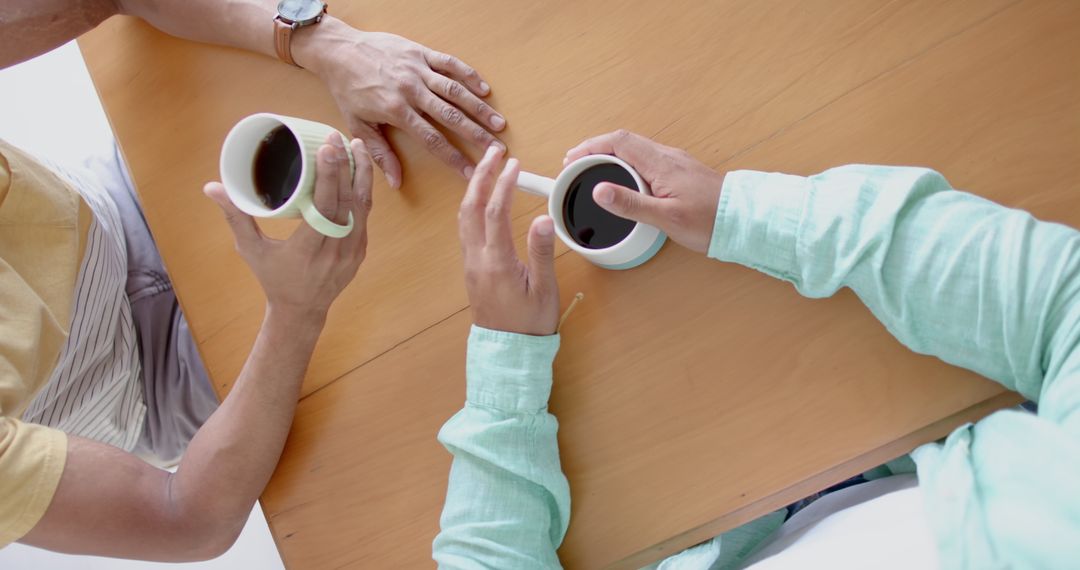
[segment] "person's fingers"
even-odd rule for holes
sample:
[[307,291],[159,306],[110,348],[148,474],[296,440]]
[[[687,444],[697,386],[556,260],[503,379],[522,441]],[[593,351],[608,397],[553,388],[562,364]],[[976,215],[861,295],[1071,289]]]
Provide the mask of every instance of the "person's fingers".
[[210,198],[220,207],[229,226],[235,238],[237,247],[245,247],[262,239],[262,234],[253,218],[236,207],[228,197],[224,186],[218,182],[210,182],[205,185],[203,191]]
[[[346,170],[349,164],[344,149],[324,143],[317,151],[317,160],[315,184],[313,201],[317,210],[328,219],[333,220],[337,217],[340,179],[342,175],[340,170],[341,162],[345,162]],[[306,223],[300,225],[290,238],[299,241],[306,248],[311,251],[317,250],[324,240],[324,236]]]
[[353,178],[348,154],[352,152],[347,147],[341,135],[335,132],[330,135],[328,141],[337,153],[337,190],[334,216],[327,218],[338,224],[344,225],[348,223],[349,215],[353,210],[355,205],[355,194],[353,190]]
[[493,146],[488,148],[469,184],[459,212],[459,235],[463,248],[467,249],[471,247],[482,246],[485,241],[485,225],[484,214],[487,202],[497,167],[503,155],[502,148]]
[[400,188],[402,181],[402,169],[398,157],[378,126],[357,120],[351,129],[353,135],[363,141],[372,159],[384,174],[390,187],[396,189]]
[[319,213],[329,220],[335,221],[339,210],[338,206],[341,190],[343,173],[347,180],[348,174],[348,160],[341,138],[332,132],[317,151],[317,159],[314,190],[312,198]]
[[609,212],[621,217],[663,228],[666,224],[665,211],[666,205],[664,199],[654,197],[613,183],[604,182],[597,185],[593,190],[593,198],[596,203]]
[[473,143],[480,148],[486,148],[492,145],[506,146],[486,129],[471,119],[457,107],[447,102],[441,98],[431,93],[427,93],[420,97],[420,107],[426,114],[434,119],[451,131],[456,133],[464,139]]
[[550,216],[542,215],[534,219],[530,227],[528,238],[528,258],[529,282],[532,289],[542,292],[557,290],[557,285],[554,266],[554,222]]
[[455,147],[450,143],[442,133],[414,111],[410,110],[407,114],[405,121],[401,128],[415,138],[423,143],[427,150],[457,171],[467,180],[473,175],[474,168],[470,161]]
[[513,253],[514,249],[510,215],[510,211],[514,190],[520,170],[519,160],[511,158],[507,162],[500,175],[485,210],[485,229],[487,246],[497,251]]
[[466,64],[459,59],[451,55],[433,50],[428,50],[425,54],[425,58],[428,64],[432,69],[457,81],[464,85],[475,94],[481,97],[487,96],[491,91],[489,86],[481,77],[476,70]]
[[619,130],[588,139],[568,151],[564,160],[565,164],[591,154],[608,154],[617,156],[623,159],[640,172],[646,171],[655,162],[664,146],[640,135],[624,130]]
[[372,181],[373,183],[372,160],[362,140],[358,139],[353,139],[350,144],[356,167],[352,182],[353,206],[355,225],[353,230],[349,237],[353,244],[361,248],[361,255],[366,245],[366,235],[368,218],[373,206]]
[[437,73],[431,72],[425,74],[424,80],[429,89],[440,97],[468,114],[497,132],[503,130],[506,125],[505,118],[499,114],[489,105],[466,88],[458,81]]

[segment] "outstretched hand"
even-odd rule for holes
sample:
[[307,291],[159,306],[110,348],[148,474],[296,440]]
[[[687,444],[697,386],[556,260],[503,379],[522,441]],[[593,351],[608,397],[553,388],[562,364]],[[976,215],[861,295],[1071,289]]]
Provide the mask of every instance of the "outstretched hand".
[[520,168],[517,159],[509,159],[496,181],[496,175],[504,152],[500,148],[490,147],[471,180],[459,214],[459,232],[464,257],[466,285],[475,324],[490,329],[539,336],[554,334],[558,328],[559,314],[559,295],[554,266],[554,228],[552,219],[545,215],[535,218],[529,230],[527,262],[519,259],[514,245],[511,227],[510,209]]

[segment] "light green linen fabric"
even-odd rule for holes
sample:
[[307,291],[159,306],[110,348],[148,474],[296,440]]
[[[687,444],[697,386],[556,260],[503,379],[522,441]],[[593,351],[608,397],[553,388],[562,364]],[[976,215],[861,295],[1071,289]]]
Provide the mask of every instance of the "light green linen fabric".
[[[944,442],[925,445],[912,452],[943,568],[1076,568],[1080,561],[1080,232],[952,189],[942,175],[927,169],[852,165],[805,177],[747,171],[730,172],[724,182],[708,256],[745,265],[788,281],[807,297],[828,297],[844,286],[852,289],[889,331],[911,349],[977,372],[1039,403],[1038,415],[1001,410],[976,424],[959,427]],[[554,551],[560,543],[569,517],[569,494],[559,469],[555,421],[545,409],[558,337],[528,337],[474,329],[469,343],[467,407],[444,426],[439,439],[455,455],[441,531],[435,542],[435,557],[443,568],[557,568]],[[737,566],[754,546],[741,538],[763,539],[777,523],[773,514],[667,561],[663,568],[716,568]]]

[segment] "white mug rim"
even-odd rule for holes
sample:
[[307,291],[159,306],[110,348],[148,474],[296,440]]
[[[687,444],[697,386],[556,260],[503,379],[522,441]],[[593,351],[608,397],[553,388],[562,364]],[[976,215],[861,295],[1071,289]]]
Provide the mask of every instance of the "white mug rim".
[[[288,122],[286,117],[272,113],[261,112],[246,116],[234,125],[225,138],[219,166],[222,176],[222,182],[229,196],[241,195],[241,200],[231,200],[237,207],[249,215],[268,218],[290,213],[296,206],[302,192],[298,192],[304,183],[309,167],[309,160],[303,148],[303,139]],[[248,184],[237,186],[234,180],[226,180],[229,170],[226,166],[226,162],[235,158],[228,152],[239,144],[238,139],[250,135],[242,129],[252,128],[249,123],[271,121],[275,126],[269,126],[257,139],[261,140],[279,126],[287,128],[300,148],[301,170],[299,178],[288,199],[277,208],[271,209],[263,203],[257,192],[253,175],[250,176]],[[253,151],[248,158],[251,162],[251,171],[253,174],[255,155]]]
[[600,164],[616,164],[628,172],[633,177],[639,191],[651,195],[648,186],[637,171],[627,163],[616,156],[603,154],[592,154],[580,158],[567,165],[556,177],[548,201],[549,216],[553,219],[555,232],[565,244],[573,250],[587,257],[598,257],[619,251],[637,235],[650,230],[646,225],[633,219],[634,227],[622,240],[605,248],[588,248],[579,244],[567,231],[562,216],[562,207],[571,182],[579,175],[590,167]]

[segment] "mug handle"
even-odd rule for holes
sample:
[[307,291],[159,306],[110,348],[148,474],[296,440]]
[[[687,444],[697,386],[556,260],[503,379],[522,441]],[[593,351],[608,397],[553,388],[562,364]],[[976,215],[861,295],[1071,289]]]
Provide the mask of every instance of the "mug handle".
[[314,204],[310,195],[305,195],[300,197],[297,204],[304,220],[314,229],[325,236],[333,238],[342,238],[348,235],[352,231],[354,224],[354,220],[352,212],[350,210],[348,221],[345,225],[338,224],[328,219],[320,213]]
[[521,190],[534,195],[545,198],[549,198],[554,191],[555,181],[549,178],[523,171],[518,174],[517,185]]

